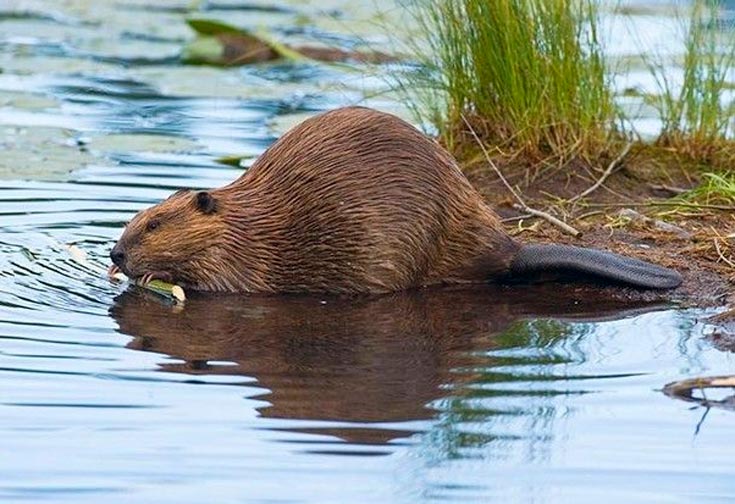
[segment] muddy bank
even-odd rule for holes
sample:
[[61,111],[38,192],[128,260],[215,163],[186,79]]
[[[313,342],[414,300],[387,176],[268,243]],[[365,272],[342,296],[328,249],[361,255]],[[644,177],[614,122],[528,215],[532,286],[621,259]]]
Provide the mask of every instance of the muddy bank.
[[615,297],[668,300],[688,306],[704,307],[730,305],[735,301],[735,242],[727,236],[735,232],[735,212],[727,205],[695,206],[681,200],[681,193],[696,186],[702,171],[695,171],[687,161],[635,147],[600,187],[588,196],[574,203],[569,201],[590,187],[599,179],[610,160],[601,160],[598,168],[579,162],[563,169],[553,166],[536,170],[529,175],[528,165],[521,163],[503,165],[501,160],[496,161],[511,185],[518,189],[526,203],[533,208],[546,211],[568,223],[583,234],[579,237],[571,236],[552,224],[513,207],[516,201],[484,159],[478,156],[465,163],[465,174],[495,208],[504,220],[509,232],[523,242],[551,242],[598,248],[636,257],[678,270],[685,277],[682,286],[672,291],[643,291],[619,287],[604,287]]

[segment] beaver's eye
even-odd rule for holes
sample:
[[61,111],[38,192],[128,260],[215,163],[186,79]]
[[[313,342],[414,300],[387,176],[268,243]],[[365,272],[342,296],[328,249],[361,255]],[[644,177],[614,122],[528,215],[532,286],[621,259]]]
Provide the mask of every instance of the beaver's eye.
[[159,227],[160,223],[158,220],[154,219],[149,221],[146,227],[148,231],[153,231]]

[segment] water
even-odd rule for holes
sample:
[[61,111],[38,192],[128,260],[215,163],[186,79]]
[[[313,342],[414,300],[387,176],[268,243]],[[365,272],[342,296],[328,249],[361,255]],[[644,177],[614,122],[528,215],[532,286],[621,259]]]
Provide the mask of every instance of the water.
[[[703,310],[610,302],[605,291],[573,286],[493,287],[468,291],[430,290],[369,299],[194,297],[181,310],[146,292],[115,285],[72,260],[66,247],[73,242],[101,266],[123,225],[136,211],[162,199],[177,187],[215,187],[236,178],[241,170],[215,163],[217,156],[243,154],[247,164],[290,125],[322,109],[359,102],[406,114],[385,90],[385,80],[371,69],[361,73],[338,68],[282,65],[235,69],[178,66],[174,56],[189,34],[174,3],[88,2],[0,2],[0,437],[0,502],[270,502],[732,502],[735,497],[732,459],[733,413],[722,409],[705,410],[661,394],[662,385],[679,378],[733,373],[733,359],[704,340]],[[307,39],[357,41],[361,36],[380,49],[391,44],[375,27],[375,13],[391,5],[281,2],[278,9],[212,7],[205,14],[249,26],[263,25]]]

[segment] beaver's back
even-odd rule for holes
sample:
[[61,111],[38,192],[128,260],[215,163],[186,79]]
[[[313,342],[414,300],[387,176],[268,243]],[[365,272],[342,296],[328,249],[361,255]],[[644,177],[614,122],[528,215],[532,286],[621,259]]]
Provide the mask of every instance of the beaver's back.
[[506,268],[517,246],[502,230],[495,216],[460,171],[451,155],[410,125],[395,116],[360,107],[351,107],[326,113],[306,121],[291,130],[269,148],[241,178],[220,190],[227,201],[234,200],[239,204],[231,207],[236,214],[239,205],[250,209],[249,232],[263,246],[267,261],[268,283],[276,291],[323,290],[347,292],[397,290],[444,280],[471,277],[475,268],[487,268],[487,263],[497,263],[497,269]]

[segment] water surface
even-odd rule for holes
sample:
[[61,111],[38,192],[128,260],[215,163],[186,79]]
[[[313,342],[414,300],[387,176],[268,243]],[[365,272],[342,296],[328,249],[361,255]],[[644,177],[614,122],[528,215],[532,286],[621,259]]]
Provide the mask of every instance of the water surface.
[[[180,66],[176,55],[190,35],[184,23],[186,2],[77,1],[0,2],[0,375],[0,502],[270,502],[730,502],[735,499],[732,458],[734,413],[720,409],[704,410],[661,394],[664,383],[685,377],[733,373],[732,355],[712,347],[704,338],[703,311],[610,301],[609,291],[579,286],[490,287],[470,290],[437,289],[366,298],[193,296],[182,310],[147,292],[116,285],[72,260],[66,247],[73,242],[101,266],[125,222],[137,211],[160,200],[179,187],[215,187],[236,178],[242,170],[216,163],[217,156],[241,154],[247,165],[290,125],[323,109],[360,102],[407,115],[385,88],[391,69],[278,64],[229,69]],[[391,39],[376,28],[382,13],[395,14],[389,2],[293,2],[238,4],[208,2],[203,14],[251,27],[262,26],[291,39],[390,49]]]

